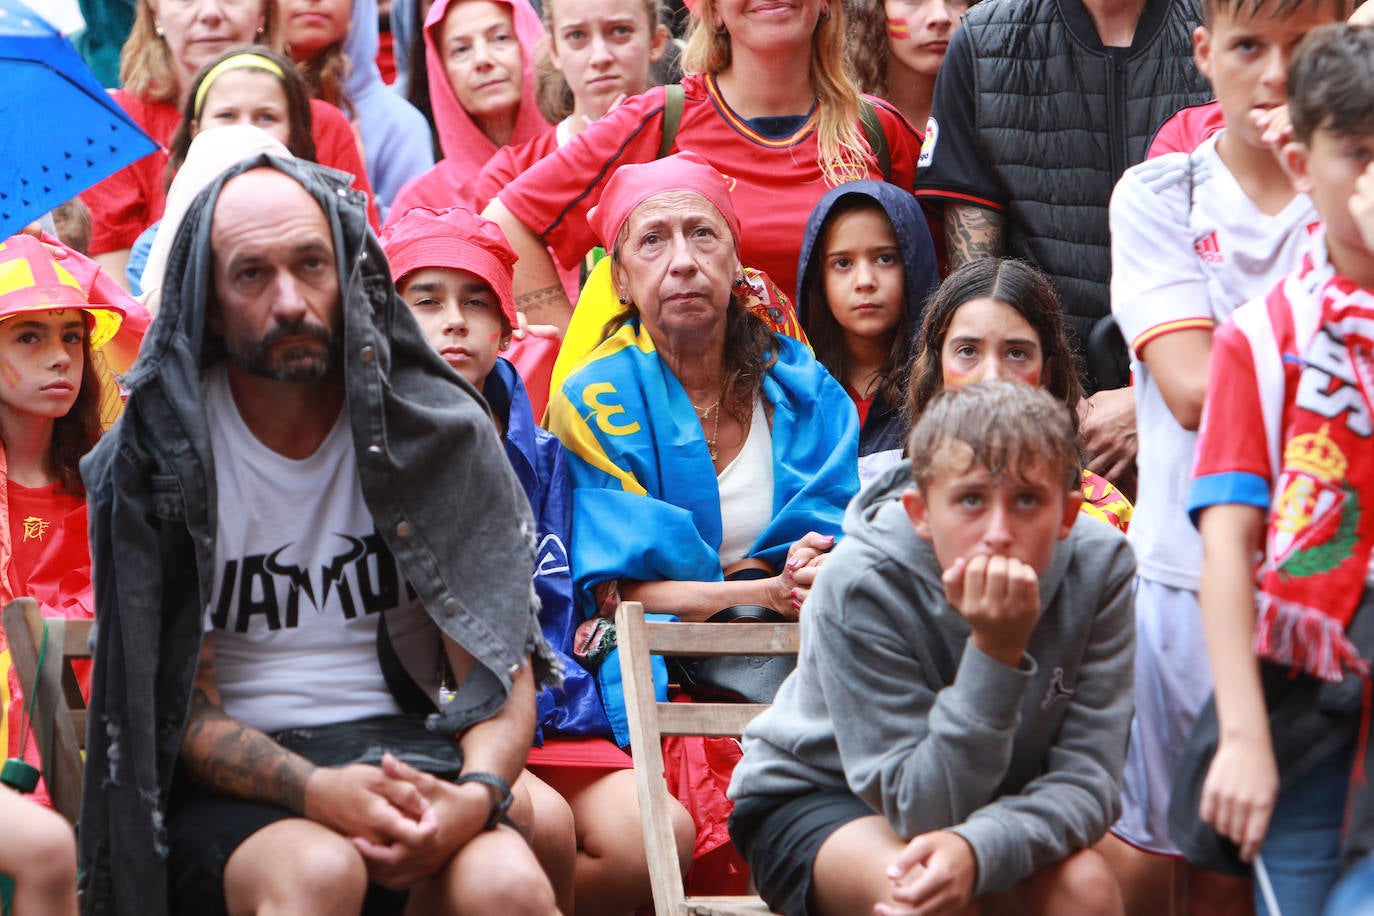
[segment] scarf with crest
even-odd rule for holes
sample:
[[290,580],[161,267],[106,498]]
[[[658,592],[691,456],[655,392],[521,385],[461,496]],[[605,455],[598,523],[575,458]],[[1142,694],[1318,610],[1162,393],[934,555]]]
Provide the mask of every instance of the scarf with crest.
[[1303,355],[1294,403],[1285,423],[1281,468],[1273,493],[1267,529],[1265,557],[1259,572],[1259,616],[1255,650],[1261,658],[1293,666],[1325,681],[1342,681],[1346,670],[1368,677],[1369,665],[1345,633],[1364,592],[1374,538],[1374,515],[1365,504],[1374,498],[1374,443],[1371,438],[1374,409],[1374,293],[1337,274],[1323,258],[1307,255],[1295,279],[1276,288],[1270,296],[1312,296],[1319,309],[1319,324]]

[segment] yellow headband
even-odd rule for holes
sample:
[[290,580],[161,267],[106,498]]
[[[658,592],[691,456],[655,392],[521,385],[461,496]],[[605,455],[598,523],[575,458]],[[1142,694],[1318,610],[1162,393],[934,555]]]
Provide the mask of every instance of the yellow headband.
[[225,59],[213,67],[201,82],[197,90],[193,111],[195,119],[199,119],[205,98],[211,85],[223,74],[231,70],[249,68],[264,69],[284,81],[285,77],[281,67],[273,61],[261,55],[249,52],[245,52]]

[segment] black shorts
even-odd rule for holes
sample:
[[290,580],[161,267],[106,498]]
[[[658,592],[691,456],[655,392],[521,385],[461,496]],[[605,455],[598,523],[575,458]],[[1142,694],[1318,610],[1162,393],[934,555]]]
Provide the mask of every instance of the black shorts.
[[876,814],[865,802],[846,790],[819,790],[799,796],[753,796],[738,800],[728,821],[731,838],[746,860],[760,895],[772,910],[785,916],[810,916],[808,908],[814,862],[821,846],[837,830],[850,822]]
[[[168,881],[171,913],[193,913],[197,916],[227,916],[223,879],[226,861],[242,843],[259,830],[279,821],[299,816],[284,808],[212,794],[179,779],[168,814]],[[390,916],[403,913],[408,893],[392,891],[375,884],[369,886],[363,912],[367,916]]]

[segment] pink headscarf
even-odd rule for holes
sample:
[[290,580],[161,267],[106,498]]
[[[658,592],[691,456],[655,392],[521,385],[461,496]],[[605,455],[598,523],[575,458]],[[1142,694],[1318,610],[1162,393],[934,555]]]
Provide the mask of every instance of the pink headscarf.
[[[456,99],[443,64],[442,45],[442,25],[447,12],[466,0],[435,0],[426,18],[424,32],[431,104],[444,157],[463,174],[475,178],[479,170],[498,149]],[[527,0],[493,0],[511,7],[515,33],[522,55],[522,92],[514,132],[509,145],[519,145],[555,128],[542,117],[536,97],[535,53],[546,32],[538,15]]]
[[607,252],[612,250],[629,215],[642,202],[661,193],[675,191],[689,191],[699,194],[713,204],[728,224],[737,252],[740,246],[740,222],[731,200],[728,183],[724,176],[696,152],[686,151],[641,164],[625,164],[617,168],[603,190],[599,203],[588,215],[588,222]]

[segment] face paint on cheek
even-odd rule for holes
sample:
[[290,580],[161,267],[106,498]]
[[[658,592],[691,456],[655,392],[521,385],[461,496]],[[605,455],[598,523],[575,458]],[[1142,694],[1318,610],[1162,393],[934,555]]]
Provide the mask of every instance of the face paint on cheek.
[[945,365],[942,369],[942,376],[945,390],[950,390],[960,388],[979,380],[981,376],[976,372],[963,372]]
[[20,373],[7,358],[0,362],[0,378],[2,378],[9,389],[13,390],[17,388],[20,380]]
[[890,17],[886,20],[887,26],[887,33],[889,38],[895,40],[904,40],[910,38],[910,28],[905,18],[896,18]]

